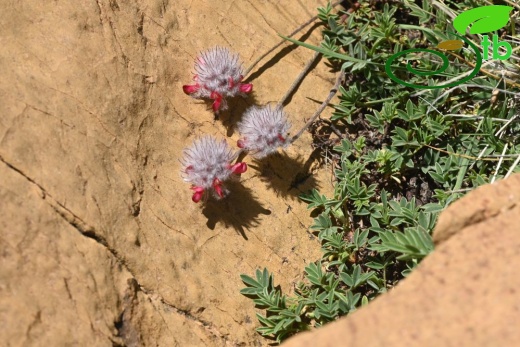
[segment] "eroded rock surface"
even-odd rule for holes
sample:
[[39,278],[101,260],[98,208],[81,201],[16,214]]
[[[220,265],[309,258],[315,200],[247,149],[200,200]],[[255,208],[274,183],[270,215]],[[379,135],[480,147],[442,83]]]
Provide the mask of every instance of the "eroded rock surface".
[[[198,52],[214,45],[224,45],[241,54],[245,67],[279,40],[278,32],[287,34],[316,13],[315,8],[326,1],[304,0],[289,4],[277,1],[100,0],[78,1],[32,1],[0,3],[0,199],[0,252],[0,339],[5,346],[123,345],[130,346],[255,346],[267,343],[255,333],[256,319],[251,301],[240,295],[240,273],[252,274],[257,267],[268,267],[286,291],[301,274],[303,265],[319,257],[319,246],[306,230],[311,221],[305,205],[294,198],[301,192],[317,186],[325,193],[331,189],[329,171],[313,172],[309,134],[283,154],[273,157],[263,166],[246,159],[251,165],[227,201],[202,207],[192,203],[190,187],[181,180],[179,160],[184,147],[201,134],[214,134],[234,145],[238,137],[232,127],[248,105],[278,101],[314,52],[285,44],[256,67],[249,79],[254,85],[254,97],[235,100],[217,122],[207,104],[184,95],[181,86],[191,82],[193,61]],[[314,100],[324,100],[336,77],[321,63],[303,81],[287,110],[296,131],[319,105]],[[312,43],[320,42],[319,29],[301,32]]]
[[505,180],[479,188],[451,205],[442,214],[433,235],[436,242],[436,250],[423,261],[413,273],[387,294],[381,296],[367,306],[346,317],[313,332],[301,334],[287,341],[283,347],[309,346],[319,347],[344,345],[357,346],[514,346],[520,339],[520,332],[514,323],[520,321],[520,302],[519,298],[520,278],[517,273],[520,262],[520,235],[519,230],[520,208],[520,173]]

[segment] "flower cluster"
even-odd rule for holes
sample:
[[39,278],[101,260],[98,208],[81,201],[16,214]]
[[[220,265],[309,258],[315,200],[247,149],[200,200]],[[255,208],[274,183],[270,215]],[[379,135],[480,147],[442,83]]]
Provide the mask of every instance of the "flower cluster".
[[254,106],[246,110],[242,120],[238,124],[238,128],[241,138],[237,143],[238,147],[248,150],[251,154],[257,158],[263,158],[276,151],[280,147],[286,147],[289,143],[287,136],[290,126],[286,115],[281,107],[274,107],[267,105],[268,106],[258,107]]
[[222,184],[232,176],[230,175],[244,173],[247,169],[247,163],[237,163],[232,166],[231,162],[236,156],[234,152],[229,148],[225,140],[219,141],[211,136],[205,136],[193,142],[191,147],[185,149],[184,154],[183,163],[185,176],[184,180],[192,184],[191,188],[194,192],[192,198],[193,202],[198,202],[203,198],[205,191],[210,190],[217,199],[223,198],[228,192]]
[[187,94],[195,98],[204,98],[213,100],[212,108],[216,114],[221,109],[227,109],[226,97],[233,97],[237,95],[244,95],[252,91],[253,85],[241,83],[243,78],[243,70],[237,54],[233,54],[226,48],[216,47],[201,53],[197,58],[195,64],[195,74],[194,78],[195,84],[183,86],[183,91]]
[[[196,203],[207,197],[207,191],[218,199],[225,197],[229,192],[222,184],[234,175],[244,173],[247,169],[247,165],[243,163],[230,164],[238,155],[229,148],[225,140],[220,141],[211,136],[206,136],[194,141],[191,147],[184,150],[183,167],[184,180],[190,183],[193,191],[192,200]],[[216,47],[199,54],[195,63],[195,69],[194,84],[183,86],[184,93],[196,98],[204,98],[213,100],[212,108],[215,113],[222,109],[227,109],[226,98],[238,95],[244,95],[252,91],[252,84],[242,83],[243,77],[243,71],[238,55],[232,53],[226,48]],[[263,158],[275,152],[281,147],[287,147],[292,141],[288,136],[290,125],[286,115],[281,106],[272,106],[268,105],[261,107],[254,106],[247,109],[242,119],[237,125],[240,138],[237,143],[238,147],[249,152],[256,158]]]

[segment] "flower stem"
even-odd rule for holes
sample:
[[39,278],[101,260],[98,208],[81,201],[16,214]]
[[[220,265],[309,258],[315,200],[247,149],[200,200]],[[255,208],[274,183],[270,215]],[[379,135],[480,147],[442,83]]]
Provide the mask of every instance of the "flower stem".
[[292,95],[297,87],[298,87],[309,71],[314,63],[315,63],[321,54],[322,53],[316,52],[315,53],[313,57],[306,65],[297,77],[290,87],[286,93],[279,102],[277,106],[277,107],[282,108],[286,102],[288,98]]
[[295,134],[289,141],[291,144],[297,140],[310,125],[314,122],[327,106],[331,100],[337,92],[342,82],[345,75],[344,71],[342,69],[338,74],[335,85],[333,87],[330,91],[328,96],[323,102],[318,109],[298,133]]

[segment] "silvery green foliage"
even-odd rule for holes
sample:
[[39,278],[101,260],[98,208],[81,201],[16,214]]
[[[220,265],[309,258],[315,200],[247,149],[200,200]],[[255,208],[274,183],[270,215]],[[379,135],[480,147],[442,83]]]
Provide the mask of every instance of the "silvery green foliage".
[[216,47],[201,53],[197,58],[195,64],[195,68],[194,85],[184,85],[183,89],[185,93],[196,98],[214,99],[213,106],[214,113],[227,108],[226,98],[238,95],[244,95],[252,91],[252,84],[245,84],[241,83],[243,76],[243,69],[238,54],[231,53],[229,49],[220,47]]
[[222,185],[233,174],[239,174],[245,172],[248,166],[244,163],[238,163],[231,166],[231,161],[236,157],[235,153],[230,149],[225,140],[220,141],[211,136],[207,135],[194,141],[192,145],[184,150],[184,156],[182,162],[184,167],[183,171],[185,175],[184,180],[191,183],[194,191],[192,199],[195,202],[199,202],[202,198],[205,191],[209,189],[217,199],[227,196],[228,192]]
[[287,134],[290,128],[290,124],[285,113],[281,107],[276,107],[268,105],[260,107],[254,106],[247,109],[242,119],[238,124],[238,128],[241,138],[236,145],[247,150],[256,158],[262,158],[267,156],[272,153],[276,152],[279,147],[285,147],[289,145]]

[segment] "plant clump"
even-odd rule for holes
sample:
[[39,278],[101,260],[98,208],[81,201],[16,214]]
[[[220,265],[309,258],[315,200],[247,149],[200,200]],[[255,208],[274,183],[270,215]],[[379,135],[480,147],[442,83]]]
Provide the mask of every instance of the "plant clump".
[[[304,268],[304,280],[294,284],[294,291],[284,293],[268,269],[261,267],[251,274],[242,274],[241,279],[245,286],[240,292],[252,300],[256,308],[259,325],[256,330],[263,336],[280,342],[297,333],[326,324],[351,313],[394,287],[435,249],[431,235],[441,211],[468,192],[520,171],[520,114],[519,83],[503,74],[518,75],[518,67],[504,60],[486,68],[488,72],[451,88],[416,88],[409,85],[438,86],[455,76],[463,77],[473,66],[478,54],[471,50],[448,57],[449,69],[447,74],[416,74],[405,67],[406,59],[390,66],[407,85],[392,80],[384,69],[390,57],[398,52],[438,45],[451,39],[451,15],[469,8],[487,5],[483,0],[446,0],[440,8],[427,1],[408,0],[400,2],[360,2],[336,13],[331,3],[318,9],[318,17],[324,25],[323,40],[319,47],[287,38],[292,42],[322,53],[330,65],[345,75],[345,83],[338,86],[339,99],[330,118],[317,120],[311,128],[314,148],[322,153],[324,164],[330,165],[334,187],[332,194],[324,195],[315,189],[301,195],[315,217],[310,229],[320,242],[322,255]],[[407,64],[423,71],[436,71],[439,63],[425,54],[409,56]],[[509,34],[520,22],[512,15],[511,25],[502,29]],[[483,39],[476,36],[465,38],[476,46]]]

